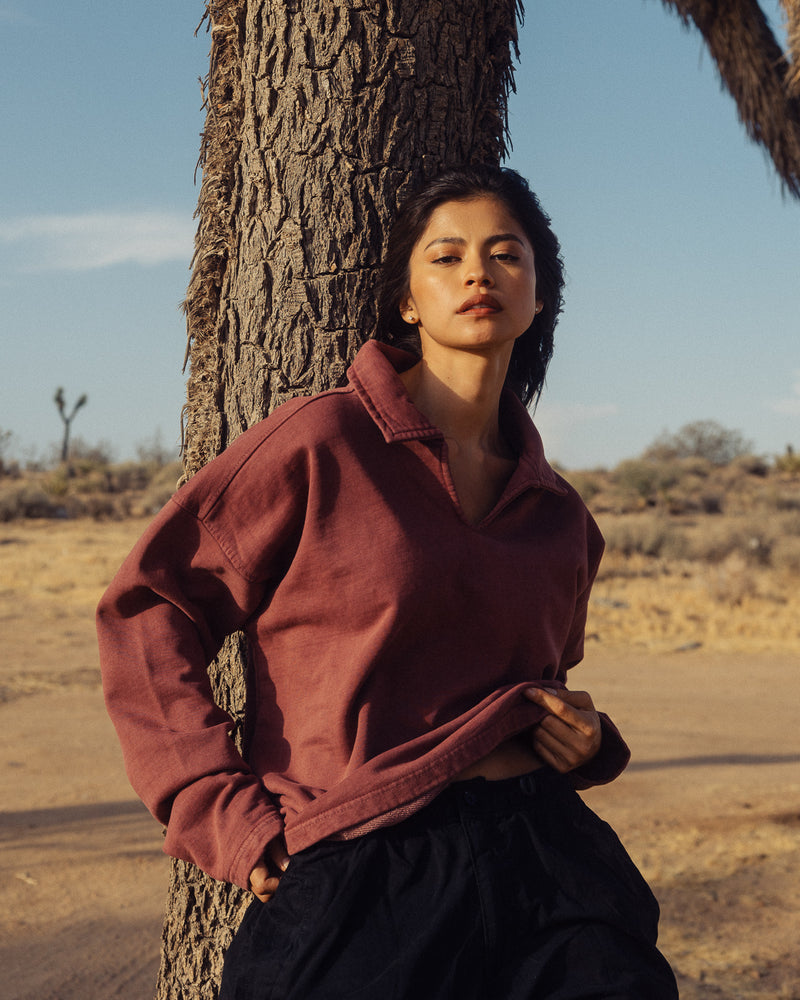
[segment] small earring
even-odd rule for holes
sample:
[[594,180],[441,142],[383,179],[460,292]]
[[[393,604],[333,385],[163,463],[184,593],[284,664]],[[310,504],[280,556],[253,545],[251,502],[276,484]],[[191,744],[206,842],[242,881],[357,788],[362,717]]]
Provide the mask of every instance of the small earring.
[[407,322],[411,324],[415,324],[418,322],[417,318],[413,313],[409,313],[407,320]]
[[543,307],[543,303],[542,305],[541,303],[536,305],[535,310],[535,314],[539,314]]

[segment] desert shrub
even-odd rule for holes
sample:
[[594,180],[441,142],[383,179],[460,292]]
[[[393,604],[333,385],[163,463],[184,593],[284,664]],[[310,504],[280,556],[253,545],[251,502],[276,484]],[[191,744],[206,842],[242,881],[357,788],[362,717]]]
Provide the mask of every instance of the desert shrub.
[[714,471],[715,467],[708,459],[701,456],[688,456],[674,459],[670,463],[678,467],[674,470],[681,480],[690,479],[693,481],[700,482],[706,480]]
[[771,562],[774,568],[795,575],[800,575],[800,537],[794,536],[787,536],[777,541],[772,552]]
[[114,449],[109,441],[101,441],[91,444],[81,437],[76,437],[69,442],[69,458],[67,463],[62,463],[61,454],[61,446],[53,445],[48,449],[44,458],[39,464],[52,469],[64,464],[77,474],[83,474],[88,470],[96,467],[110,465],[114,460]]
[[757,592],[757,582],[752,569],[745,558],[741,554],[733,553],[726,558],[723,562],[710,573],[707,579],[707,589],[714,600],[734,606],[740,605],[747,597],[754,596]]
[[69,477],[66,469],[62,468],[56,471],[42,482],[42,487],[45,492],[52,497],[64,498],[69,491]]
[[743,454],[736,457],[731,464],[735,470],[745,474],[760,478],[764,478],[768,476],[770,469],[768,461],[762,456],[751,454]]
[[109,471],[109,491],[119,493],[134,490],[142,490],[148,487],[152,479],[155,469],[146,463],[136,462],[129,462],[113,466]]
[[659,517],[642,517],[630,516],[617,518],[603,523],[603,530],[607,548],[611,552],[618,552],[627,557],[637,554],[649,557],[682,558],[685,550],[685,539],[681,531]]
[[686,557],[692,561],[719,564],[734,556],[745,561],[749,565],[769,565],[774,539],[758,524],[749,524],[740,520],[732,521],[723,519],[709,524],[702,524],[698,530],[692,532],[686,551]]
[[603,488],[603,473],[599,473],[588,471],[579,471],[562,474],[579,494],[584,502],[584,503],[589,504],[591,500],[601,492]]
[[739,431],[726,429],[713,420],[702,420],[685,425],[676,433],[672,434],[665,432],[644,452],[642,458],[660,462],[695,457],[704,459],[716,466],[725,466],[735,459],[752,451],[752,443],[746,440]]
[[781,516],[778,526],[778,530],[782,536],[800,536],[800,511],[793,511]]
[[47,494],[39,485],[21,484],[0,491],[0,521],[5,522],[20,518],[53,518],[65,516],[65,508],[60,499]]
[[183,471],[181,463],[175,461],[161,468],[140,500],[136,512],[142,515],[152,515],[158,512],[167,502],[177,489],[179,480]]
[[700,507],[703,513],[708,514],[718,514],[722,513],[722,497],[718,494],[707,493],[700,496]]
[[615,485],[646,500],[654,500],[662,492],[675,484],[681,476],[674,463],[666,463],[656,462],[644,459],[632,459],[621,462],[613,471],[612,480]]
[[110,442],[101,440],[91,445],[80,437],[71,440],[70,447],[70,460],[74,466],[81,465],[85,468],[100,465],[110,465],[114,460],[114,449]]
[[161,468],[177,461],[179,452],[177,444],[171,447],[165,445],[160,430],[150,438],[143,441],[137,445],[136,450],[137,457],[140,463]]
[[777,471],[794,475],[800,475],[800,454],[796,453],[791,445],[788,445],[784,454],[775,458],[774,464]]
[[13,439],[13,432],[0,428],[0,475],[6,475],[9,465],[9,454]]
[[86,470],[75,478],[72,483],[72,488],[76,493],[83,494],[87,494],[109,492],[110,477],[108,468],[104,466],[96,466]]
[[771,504],[777,511],[800,511],[800,491],[796,490],[775,490],[771,496]]

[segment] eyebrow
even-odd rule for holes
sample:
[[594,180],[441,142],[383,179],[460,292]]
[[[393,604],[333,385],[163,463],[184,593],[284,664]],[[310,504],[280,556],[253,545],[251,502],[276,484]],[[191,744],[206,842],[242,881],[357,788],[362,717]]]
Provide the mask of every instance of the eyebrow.
[[[484,241],[488,245],[506,241],[513,241],[523,246],[525,245],[522,239],[514,233],[504,233],[491,236]],[[443,244],[449,244],[466,245],[467,240],[460,237],[442,237],[433,240],[423,249],[426,250],[436,245]]]

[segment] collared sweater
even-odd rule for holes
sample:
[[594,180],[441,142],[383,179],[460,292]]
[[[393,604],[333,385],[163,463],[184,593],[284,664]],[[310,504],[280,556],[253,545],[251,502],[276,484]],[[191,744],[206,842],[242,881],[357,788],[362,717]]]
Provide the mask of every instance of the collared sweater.
[[[166,828],[164,850],[244,888],[268,841],[283,832],[290,855],[325,838],[350,837],[396,821],[425,804],[468,766],[514,735],[531,729],[546,713],[522,694],[530,685],[564,686],[567,670],[581,659],[588,596],[603,548],[601,534],[579,497],[546,463],[538,434],[525,408],[506,390],[501,401],[501,429],[517,457],[516,468],[494,508],[476,525],[464,516],[452,481],[445,438],[412,403],[397,372],[414,363],[410,356],[371,341],[359,351],[344,388],[288,402],[241,437],[174,494],[123,564],[97,609],[105,700],[121,741],[127,773],[137,793]],[[232,719],[213,703],[207,668],[228,633],[245,630],[250,652],[245,761],[234,745]],[[600,754],[573,775],[578,787],[609,781],[626,766],[629,751],[610,721],[603,716]]]

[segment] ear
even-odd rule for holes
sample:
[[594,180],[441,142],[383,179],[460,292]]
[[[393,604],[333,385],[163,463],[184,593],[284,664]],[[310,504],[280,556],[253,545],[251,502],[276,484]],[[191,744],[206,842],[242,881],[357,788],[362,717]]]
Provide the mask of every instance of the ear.
[[414,325],[419,324],[419,317],[416,308],[410,295],[406,295],[399,303],[399,312],[404,322]]
[[541,311],[543,307],[543,301],[537,299],[536,301],[535,310],[535,314],[537,314],[538,315]]

